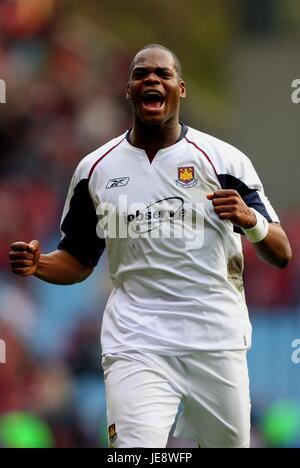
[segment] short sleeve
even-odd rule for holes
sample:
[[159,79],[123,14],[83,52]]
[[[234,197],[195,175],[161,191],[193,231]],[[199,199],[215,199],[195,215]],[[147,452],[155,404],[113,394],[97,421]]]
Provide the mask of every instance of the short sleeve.
[[[228,167],[226,167],[226,172],[218,174],[218,178],[221,186],[224,189],[233,189],[237,191],[249,207],[253,208],[266,218],[269,223],[276,222],[280,222],[278,217],[268,198],[265,194],[262,183],[255,170],[249,158],[236,148],[230,146],[230,150],[226,154],[230,155]],[[243,231],[238,227],[234,225],[234,231],[243,234]]]
[[96,266],[105,248],[105,240],[98,237],[96,231],[98,220],[93,200],[89,191],[89,180],[82,172],[79,165],[71,181],[62,217],[61,226],[62,237],[58,245],[58,250],[64,250],[68,252],[84,265],[92,267]]
[[254,168],[249,158],[239,151],[235,149],[235,153],[231,159],[231,165],[227,173],[217,174],[222,188],[227,189],[235,189],[240,195],[248,206],[253,208],[261,214],[270,222],[279,222],[279,219],[267,196],[265,195],[263,185]]

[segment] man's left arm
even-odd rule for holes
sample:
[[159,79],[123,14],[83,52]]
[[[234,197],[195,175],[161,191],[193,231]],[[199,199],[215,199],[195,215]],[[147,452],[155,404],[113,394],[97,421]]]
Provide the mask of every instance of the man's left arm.
[[292,257],[292,253],[290,245],[286,235],[280,224],[275,222],[270,223],[259,213],[248,206],[236,190],[228,189],[217,190],[206,197],[213,202],[214,210],[221,220],[229,220],[236,226],[240,227],[246,235],[252,242],[259,257],[270,264],[284,269],[288,264]]

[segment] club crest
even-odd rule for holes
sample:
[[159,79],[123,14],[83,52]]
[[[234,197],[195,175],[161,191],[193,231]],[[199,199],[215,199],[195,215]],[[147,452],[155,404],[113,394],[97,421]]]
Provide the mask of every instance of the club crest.
[[189,166],[185,167],[178,167],[178,179],[176,180],[176,184],[181,187],[186,188],[191,188],[197,185],[198,181],[195,177],[194,172],[194,167],[192,166]]

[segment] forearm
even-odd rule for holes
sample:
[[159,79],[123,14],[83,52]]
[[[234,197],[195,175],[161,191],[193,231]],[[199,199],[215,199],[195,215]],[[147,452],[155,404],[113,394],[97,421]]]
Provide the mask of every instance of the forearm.
[[249,240],[253,243],[255,249],[260,258],[270,264],[281,268],[285,268],[291,259],[292,255],[290,244],[284,231],[279,223],[268,223],[266,219],[258,212],[247,205],[236,190],[227,189],[229,190],[219,190],[207,195],[207,198],[212,201],[215,212],[221,220],[229,220],[236,226],[240,227],[244,232]]
[[68,285],[80,282],[86,279],[90,275],[94,268],[84,266],[82,264],[66,251],[57,250],[48,254],[42,254],[40,257],[37,268],[34,275],[38,278],[49,283],[61,285]]
[[270,264],[276,266],[280,268],[285,268],[288,264],[292,257],[291,248],[289,242],[285,233],[281,227],[280,224],[270,223],[268,233],[266,237],[261,241],[253,244],[257,254],[261,259]]

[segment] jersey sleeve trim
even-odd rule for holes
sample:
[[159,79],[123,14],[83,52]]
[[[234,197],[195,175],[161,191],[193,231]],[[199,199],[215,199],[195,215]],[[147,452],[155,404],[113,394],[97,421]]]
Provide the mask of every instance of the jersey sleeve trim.
[[[276,222],[280,222],[276,214],[269,203],[268,199],[261,192],[260,194],[258,190],[249,188],[244,182],[237,178],[229,174],[219,174],[218,177],[221,185],[223,189],[232,189],[237,191],[244,201],[249,207],[253,208],[266,218],[269,223]],[[241,234],[245,234],[240,227],[234,225],[234,231]]]
[[89,181],[96,167],[102,160],[103,159],[117,147],[126,139],[126,136],[124,136],[121,140],[107,151],[99,158],[96,161],[93,165],[89,172],[88,177],[88,179]]
[[277,217],[272,218],[267,208],[267,203],[264,203],[262,197],[256,189],[252,189],[247,186],[244,182],[237,178],[229,174],[219,174],[218,177],[221,185],[223,189],[232,189],[237,191],[244,201],[248,206],[253,208],[265,217],[269,223],[277,221]]
[[215,167],[212,161],[206,152],[202,149],[194,142],[188,139],[186,135],[185,137],[184,137],[187,142],[192,145],[200,152],[201,152],[212,167],[214,171],[218,178],[218,175]]
[[84,265],[91,267],[96,266],[105,248],[105,240],[98,237],[96,231],[98,220],[93,201],[89,192],[88,179],[81,179],[75,187],[69,203],[68,209],[62,221],[61,228],[63,236],[58,245],[58,250],[64,250],[68,252]]

